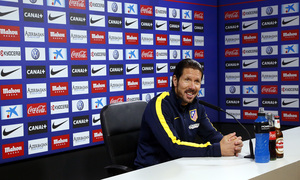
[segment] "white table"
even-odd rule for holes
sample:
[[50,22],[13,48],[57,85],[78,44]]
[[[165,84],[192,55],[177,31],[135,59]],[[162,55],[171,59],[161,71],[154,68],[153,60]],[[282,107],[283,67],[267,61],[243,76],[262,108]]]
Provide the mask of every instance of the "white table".
[[[232,180],[255,179],[268,179],[272,180],[276,179],[285,180],[300,180],[300,127],[296,127],[283,132],[284,138],[284,158],[278,159],[274,161],[270,161],[269,163],[255,163],[255,160],[244,158],[242,157],[249,154],[248,141],[244,141],[244,146],[241,154],[237,157],[228,157],[186,158],[182,158],[163,163],[131,172],[108,178],[105,180],[175,180],[212,179],[214,180],[219,179],[224,180],[228,179]],[[252,139],[254,145],[255,147],[255,139]]]

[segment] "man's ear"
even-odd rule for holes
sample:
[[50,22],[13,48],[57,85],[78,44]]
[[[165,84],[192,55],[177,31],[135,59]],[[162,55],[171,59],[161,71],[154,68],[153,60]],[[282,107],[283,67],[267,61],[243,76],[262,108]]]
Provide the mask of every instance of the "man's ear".
[[176,86],[177,88],[177,83],[178,83],[176,75],[173,75],[172,80],[175,88]]

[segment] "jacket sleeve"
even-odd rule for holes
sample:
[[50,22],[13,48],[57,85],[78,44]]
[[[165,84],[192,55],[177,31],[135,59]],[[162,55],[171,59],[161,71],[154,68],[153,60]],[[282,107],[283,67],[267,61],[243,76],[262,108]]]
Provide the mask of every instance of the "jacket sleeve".
[[145,117],[145,118],[153,132],[154,136],[158,140],[160,144],[167,152],[172,158],[187,157],[202,157],[217,156],[221,156],[220,148],[220,144],[218,143],[211,144],[210,141],[204,144],[200,144],[192,142],[183,141],[179,138],[177,133],[172,123],[171,117],[174,117],[169,113],[173,112],[169,109],[171,105],[167,103],[163,103],[164,98],[169,95],[167,92],[163,92],[156,100],[155,103],[151,105],[150,109],[151,109]]

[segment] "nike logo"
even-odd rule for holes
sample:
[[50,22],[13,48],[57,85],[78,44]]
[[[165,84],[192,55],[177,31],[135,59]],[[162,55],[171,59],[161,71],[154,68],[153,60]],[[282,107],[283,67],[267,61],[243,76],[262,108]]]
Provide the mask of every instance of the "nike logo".
[[18,10],[12,10],[14,11],[4,12],[0,12],[0,17],[1,17],[14,12]]
[[58,16],[52,17],[50,13],[49,16],[49,20],[52,21],[63,16],[65,15],[63,14]]
[[100,121],[100,117],[99,119],[95,119],[95,116],[93,119],[93,123],[98,123],[96,122]]
[[129,26],[137,21],[136,19],[135,21],[127,23],[129,22],[126,21],[125,25],[126,23],[126,26]]
[[57,128],[69,120],[65,120],[65,121],[61,123],[56,125],[54,122],[52,125],[52,129],[56,129]]
[[1,74],[2,77],[5,77],[14,72],[20,69],[20,68],[7,72],[3,72],[5,71],[2,69]]
[[54,71],[52,67],[51,71],[51,75],[55,75],[60,72],[64,70],[65,69],[67,68],[64,68],[57,71]]
[[192,25],[187,25],[189,26],[183,26],[183,30],[184,30],[191,26]]
[[167,23],[163,23],[161,24],[156,24],[156,28],[159,28],[165,24]]
[[127,67],[127,70],[126,68],[127,72],[130,72],[136,68],[138,66],[134,66],[136,67],[130,68]]
[[283,101],[282,104],[284,106],[291,104],[297,101],[298,100],[293,100],[295,101],[287,102]]
[[257,61],[255,61],[248,63],[244,62],[243,65],[245,67],[246,67],[256,62]]
[[253,23],[247,25],[243,24],[243,28],[245,29],[251,26],[257,22],[253,22]]
[[3,134],[3,136],[7,136],[17,130],[23,126],[20,126],[12,130],[8,131],[5,130],[7,129],[4,129]]
[[159,71],[165,67],[167,66],[165,65],[166,66],[158,67],[157,66],[157,71]]
[[250,104],[251,103],[257,100],[253,100],[251,101],[246,102],[248,101],[244,101],[244,105]]
[[92,74],[94,74],[103,69],[104,67],[105,69],[105,66],[99,69],[95,70],[94,69],[93,67],[92,69]]
[[286,61],[282,61],[282,65],[286,65],[296,61],[299,59],[295,59],[287,62]]
[[283,19],[282,24],[285,25],[297,19],[297,17],[288,21],[285,21],[285,19]]
[[105,18],[102,18],[94,20],[91,18],[90,23],[93,24],[103,19]]

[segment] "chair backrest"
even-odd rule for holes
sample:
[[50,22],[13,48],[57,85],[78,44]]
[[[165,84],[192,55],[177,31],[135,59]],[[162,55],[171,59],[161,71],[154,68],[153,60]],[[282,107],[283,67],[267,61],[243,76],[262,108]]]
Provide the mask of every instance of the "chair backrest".
[[147,102],[143,101],[133,101],[131,102],[125,102],[110,104],[106,106],[101,110],[100,117],[104,140],[105,145],[107,149],[111,160],[113,164],[124,165],[133,168],[134,158],[135,160],[139,134],[142,118]]

